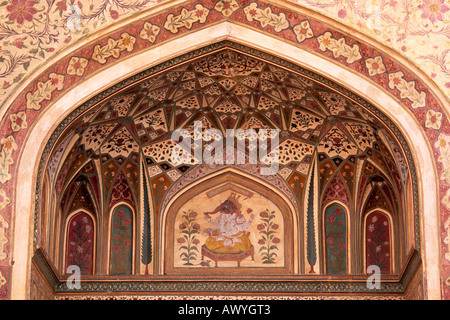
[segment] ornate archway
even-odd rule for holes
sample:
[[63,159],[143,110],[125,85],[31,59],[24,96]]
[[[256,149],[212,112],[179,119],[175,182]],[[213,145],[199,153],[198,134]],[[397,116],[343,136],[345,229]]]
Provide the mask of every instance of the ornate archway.
[[[220,26],[216,25],[216,31],[220,30],[220,27],[222,27],[222,33],[220,34],[226,35],[230,37],[235,37],[239,38],[239,36],[243,37],[240,39],[245,39],[250,41],[250,40],[246,38],[250,38],[248,34],[252,33],[252,32],[243,28],[237,27],[227,23]],[[437,179],[432,179],[434,178],[429,179],[432,181],[425,180],[429,177],[428,176],[423,175],[424,179],[420,180],[419,184],[423,185],[431,186],[431,188],[423,188],[422,192],[427,193],[429,192],[432,193],[434,192],[432,191],[437,189],[432,186],[436,183]],[[408,125],[408,123],[411,123],[412,127],[415,126],[414,121],[412,122],[403,122],[399,127],[403,129],[402,131],[404,131],[404,127]],[[424,168],[433,168],[433,165],[428,162],[428,164],[419,167],[418,169],[421,170]],[[26,175],[28,173],[26,173],[28,169],[24,169],[20,167],[19,174],[20,175]],[[424,148],[426,149],[422,151],[426,151],[428,152],[427,148],[427,144],[422,145],[418,145],[413,147],[416,148]],[[264,41],[261,41],[261,38],[259,39],[254,40],[254,42],[259,44],[260,46],[264,46]],[[20,255],[24,255],[21,252],[20,254],[19,249],[16,250],[18,250],[16,255],[15,255],[18,260],[20,260]],[[19,198],[22,197],[30,196],[30,192],[28,190],[25,195],[17,195]],[[429,159],[420,158],[416,160],[418,160],[421,164],[424,160],[425,164]],[[427,200],[423,199],[423,200],[433,202],[433,201],[437,202],[435,197],[431,197]],[[18,275],[15,279],[19,281],[23,281],[23,276]],[[29,154],[23,153],[22,152],[23,157],[28,159],[33,159],[32,157],[28,158]],[[34,144],[37,140],[32,141],[33,137],[31,134],[29,142]],[[238,35],[236,34],[241,32],[246,32],[247,36],[242,36],[242,34]],[[387,102],[388,101],[384,99],[387,99],[386,95],[379,101]],[[296,51],[297,49],[296,53],[299,53],[298,48],[294,47],[292,52]],[[350,80],[347,82],[346,83],[351,85],[351,76],[346,80]],[[431,249],[429,251],[425,251],[425,254],[432,254]],[[425,224],[423,228],[429,228],[430,226],[429,224]],[[17,198],[14,202],[16,207],[20,202],[17,202]],[[429,266],[429,268],[427,268],[427,272],[431,271],[432,266]],[[435,204],[431,206],[432,207],[428,206],[425,208],[432,208],[436,206],[436,203]],[[92,82],[90,85],[87,81],[86,84],[85,82],[86,86],[87,87],[91,86]],[[297,58],[297,59],[302,60],[301,56],[300,54]],[[58,81],[58,79],[53,76],[51,78],[56,80],[54,81]],[[409,135],[413,135],[417,133],[415,133],[411,131]],[[21,245],[19,244],[15,247],[20,249]],[[20,267],[15,266],[13,269],[18,268],[16,269],[20,270]],[[256,35],[260,37],[263,37],[259,34],[253,34],[251,35]],[[420,154],[421,153],[414,152],[412,153],[416,155]],[[417,141],[419,138],[423,138],[423,136],[421,137],[419,133]],[[394,109],[400,112],[401,108]],[[57,113],[54,113],[54,116],[58,118]],[[21,203],[21,205],[26,206],[26,201],[25,203]],[[372,91],[373,90],[378,90],[377,88],[373,87]],[[65,113],[64,112],[61,107],[61,109],[59,109],[63,112],[59,114]],[[36,122],[36,128],[38,128],[38,122]],[[22,186],[28,185],[26,184],[28,183],[24,184],[19,184]],[[21,177],[26,181],[26,180],[25,176]],[[333,73],[333,70],[329,70],[330,73]],[[419,174],[422,178],[422,175],[419,170]],[[354,80],[359,79],[358,77],[355,77]],[[406,139],[410,140],[412,138],[410,137]],[[16,292],[24,292],[20,290],[19,290]],[[392,110],[385,110],[387,111],[391,111],[392,113]],[[19,242],[20,244],[20,239],[17,239]],[[344,70],[340,70],[341,73]],[[125,71],[126,74],[129,71]],[[55,94],[58,93],[55,90]],[[19,177],[18,177],[20,181],[21,178]],[[388,102],[390,103],[394,102],[390,100],[392,102]],[[408,115],[404,114],[406,115],[404,116],[410,116]],[[391,89],[394,90],[398,90],[396,89]],[[20,162],[19,161],[19,166],[20,166]],[[354,85],[356,86],[356,82]],[[427,153],[423,153],[421,154],[425,154]],[[33,152],[29,153],[32,154]],[[23,260],[26,261],[27,259]],[[282,48],[282,46],[279,47]],[[307,57],[310,58],[310,56]],[[55,111],[55,109],[52,110]],[[32,188],[29,189],[32,190]],[[20,219],[20,217],[17,218]],[[427,261],[427,259],[424,260]],[[198,33],[197,36],[199,35]],[[208,38],[203,38],[206,39]],[[360,84],[359,82],[358,85]],[[41,145],[43,144],[38,144]],[[433,171],[434,173],[434,168]]]

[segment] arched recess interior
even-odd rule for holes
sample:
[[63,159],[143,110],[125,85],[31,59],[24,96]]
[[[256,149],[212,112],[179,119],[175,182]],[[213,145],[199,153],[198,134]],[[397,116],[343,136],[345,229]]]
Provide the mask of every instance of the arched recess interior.
[[[233,168],[226,168],[208,176],[196,182],[195,186],[190,185],[186,190],[180,190],[170,201],[161,217],[160,223],[161,229],[165,231],[159,236],[161,261],[160,262],[160,269],[162,274],[178,273],[174,265],[174,248],[176,244],[175,238],[176,218],[180,213],[180,209],[190,200],[202,193],[223,193],[231,189],[242,199],[248,197],[247,192],[254,193],[266,198],[273,202],[278,210],[278,215],[282,216],[280,231],[283,237],[284,247],[283,253],[284,257],[284,264],[282,268],[266,269],[262,269],[264,275],[273,273],[286,274],[290,274],[297,273],[299,268],[299,243],[298,233],[293,231],[299,229],[298,222],[299,218],[296,214],[293,206],[280,191],[265,183],[257,180],[252,175],[246,178],[246,174]],[[247,274],[256,275],[261,273],[261,268],[235,269],[238,274]],[[224,274],[223,269],[212,269],[212,274]],[[255,212],[250,205],[244,209],[250,209],[252,213],[256,215],[261,212]],[[246,217],[250,216],[250,213],[242,212]],[[197,212],[201,217],[204,212]]]
[[[15,215],[15,232],[13,253],[16,264],[12,267],[11,288],[11,298],[24,298],[27,294],[26,285],[29,272],[33,233],[32,214],[34,206],[34,195],[35,186],[29,177],[33,175],[34,167],[28,163],[39,163],[40,153],[48,137],[42,135],[42,132],[52,132],[56,123],[84,101],[105,87],[111,86],[118,81],[170,58],[186,52],[200,45],[205,45],[226,38],[246,44],[304,66],[340,83],[375,104],[392,119],[405,134],[413,151],[417,156],[417,165],[421,195],[421,205],[423,232],[422,239],[427,237],[427,242],[423,242],[427,289],[429,297],[435,297],[440,295],[439,271],[433,261],[438,261],[438,239],[436,233],[438,222],[436,215],[438,194],[436,183],[437,179],[431,153],[423,133],[407,110],[382,90],[363,78],[331,62],[292,45],[236,24],[224,22],[178,38],[168,44],[164,44],[131,57],[87,79],[74,90],[69,92],[58,99],[41,114],[30,133],[18,164],[18,172],[16,185],[20,186],[21,192],[15,194],[14,212],[29,212],[29,215],[19,214]],[[116,74],[117,78],[111,81],[107,74]],[[173,52],[174,47],[184,49]],[[141,62],[150,61],[146,65]],[[72,106],[69,110],[66,105]],[[425,216],[427,223],[423,221]]]

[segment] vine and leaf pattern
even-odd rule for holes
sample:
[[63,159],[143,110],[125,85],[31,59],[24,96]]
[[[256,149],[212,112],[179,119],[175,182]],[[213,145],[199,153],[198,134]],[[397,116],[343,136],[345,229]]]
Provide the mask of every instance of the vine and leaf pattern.
[[447,1],[441,0],[391,0],[360,2],[348,0],[306,0],[303,4],[313,9],[318,10],[330,15],[338,20],[348,24],[355,25],[403,54],[407,55],[412,60],[421,59],[420,65],[431,77],[439,82],[445,88],[450,90],[450,72],[446,66],[448,50],[446,44],[450,39],[450,27],[448,23],[450,8]]
[[44,1],[22,0],[5,1],[0,2],[0,80],[4,79],[0,84],[0,89],[6,90],[14,84],[19,83],[31,69],[41,61],[48,58],[57,52],[61,45],[66,45],[81,37],[86,35],[131,13],[139,11],[164,0],[105,0],[101,1],[73,0],[48,0]]

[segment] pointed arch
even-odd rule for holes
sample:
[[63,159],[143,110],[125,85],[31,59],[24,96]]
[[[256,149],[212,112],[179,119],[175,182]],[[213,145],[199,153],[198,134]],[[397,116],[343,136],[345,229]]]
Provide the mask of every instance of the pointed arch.
[[350,239],[349,209],[344,203],[338,200],[333,200],[325,204],[322,211],[322,245],[324,254],[322,255],[324,260],[323,265],[325,274],[347,274],[351,272],[351,268]]
[[363,262],[365,271],[371,264],[379,267],[382,274],[391,274],[395,272],[395,248],[393,236],[393,224],[392,215],[385,210],[380,208],[376,208],[366,213],[363,220],[364,231]]
[[121,170],[117,171],[117,175],[108,198],[108,204],[107,208],[109,210],[119,202],[125,201],[131,206],[135,206],[135,202],[132,190],[126,177],[125,173]]
[[[211,194],[229,192],[233,190],[240,194],[242,201],[247,200],[251,203],[251,198],[257,196],[266,199],[267,203],[272,202],[278,217],[283,223],[276,228],[277,237],[283,237],[273,243],[283,245],[282,249],[284,262],[279,266],[271,268],[271,264],[262,264],[258,267],[252,267],[252,263],[244,269],[237,269],[233,271],[247,274],[260,275],[267,273],[280,274],[292,274],[299,271],[299,242],[298,231],[298,218],[292,205],[280,191],[263,181],[242,171],[229,167],[206,176],[176,193],[164,208],[159,222],[161,231],[158,240],[160,242],[158,256],[159,273],[170,274],[176,274],[180,272],[175,267],[173,249],[177,241],[174,230],[182,227],[175,224],[178,213],[184,205],[196,195],[209,193]],[[258,226],[251,232],[253,240],[252,244],[255,248],[254,255],[260,254],[257,248],[264,246],[257,237],[258,232],[263,230],[264,219],[273,219],[270,210],[266,213],[260,212],[254,212],[254,208],[249,206],[242,209],[244,218],[248,221],[254,221],[250,218],[253,214],[255,222]],[[209,274],[219,275],[224,273],[223,269],[217,268],[209,268],[201,270]],[[204,212],[196,212],[192,216],[198,223],[202,222]],[[202,224],[199,230],[205,230]]]
[[136,229],[136,225],[135,211],[125,200],[117,203],[109,209],[108,240],[108,257],[107,274],[116,275],[129,275],[134,274],[135,266],[135,259],[136,243],[135,239]]
[[322,207],[326,206],[330,202],[334,200],[338,200],[345,204],[347,207],[351,207],[351,199],[348,191],[347,186],[339,172],[336,172],[332,178],[325,186],[324,190],[323,188],[321,200]]
[[69,266],[74,265],[79,267],[82,274],[95,274],[96,236],[97,223],[93,214],[85,209],[80,209],[71,213],[67,218],[65,222],[64,233],[64,246],[63,253],[64,261],[62,273],[64,274]]
[[[232,37],[239,37],[236,30],[237,27],[231,24],[227,24],[227,31],[224,33]],[[427,209],[425,210],[434,210],[436,207],[436,199],[432,200],[430,200],[432,205],[430,206],[425,206],[423,207]],[[265,49],[268,49],[270,51],[275,51],[277,50],[281,53],[279,54],[283,56],[286,54],[279,48],[276,46],[272,47],[268,47]],[[27,150],[28,151],[24,152],[25,158],[26,156],[28,160],[28,155],[32,156],[29,158],[34,158],[32,157],[36,155],[36,153],[27,149]],[[427,177],[427,181],[424,183],[427,185],[431,185],[434,191],[435,191],[435,187],[433,180],[429,180],[431,178]],[[251,43],[256,41],[252,41],[251,37],[248,36],[248,34],[253,33],[245,29],[243,30],[248,39],[246,37],[245,39],[250,41]],[[404,125],[404,123],[402,123],[402,129],[408,131],[407,128],[412,129],[409,127],[413,127],[415,126],[410,124],[412,123],[408,123],[408,125]],[[355,86],[357,92],[361,92],[360,91],[364,93],[364,90],[357,88],[360,84],[360,82],[358,82],[358,84],[353,84],[354,87]],[[432,164],[429,164],[431,163],[426,161],[430,160],[428,158],[423,161],[427,162],[428,166],[424,166],[424,167],[429,168],[434,168]],[[29,140],[33,143],[35,141],[40,140],[36,137],[34,136]],[[300,53],[299,58],[296,59],[302,60],[302,58],[306,60],[303,54],[305,53]],[[325,66],[321,65],[321,70],[331,70],[332,68],[326,69],[328,68],[322,68]],[[426,147],[423,151],[427,152],[429,151]],[[313,64],[312,68],[315,70],[316,68]],[[417,149],[419,149],[423,146],[417,146]],[[86,84],[88,84],[88,82],[91,84],[93,83],[88,81],[87,80]],[[380,105],[382,104],[383,100],[380,100]],[[22,203],[19,201],[15,201],[15,203]],[[30,191],[27,191],[27,195],[29,195]],[[32,212],[32,210],[29,210],[25,212]],[[30,204],[26,203],[25,206],[27,206]],[[161,50],[161,46],[157,48]],[[291,48],[295,51],[295,47]],[[160,53],[162,52],[158,52],[158,55],[162,54]],[[23,172],[27,173],[26,169],[25,171],[21,171]],[[423,190],[427,190],[427,188],[423,188]],[[260,35],[255,35],[260,37],[262,36]],[[162,55],[166,58],[168,56]],[[374,90],[379,90],[376,88],[374,88]],[[20,258],[20,254],[18,254],[19,259]],[[379,98],[375,97],[374,99],[378,99]],[[289,52],[289,50],[288,50],[284,52]],[[126,72],[130,72],[128,69]],[[414,132],[414,130],[409,131],[412,132]],[[281,48],[283,45],[284,44],[281,44]],[[351,87],[353,85],[348,85]],[[292,55],[295,55],[293,52]],[[223,24],[221,27],[223,28]],[[205,35],[207,34],[203,34],[201,35]],[[261,46],[261,44],[257,46]],[[63,100],[65,99],[61,99],[61,101]],[[35,127],[39,127],[38,125]],[[18,269],[20,270],[20,266]],[[138,67],[141,68],[142,66]],[[410,138],[413,139],[414,137]],[[207,39],[207,38],[208,37],[204,38]],[[198,44],[199,43],[195,44],[198,45]],[[108,71],[111,72],[111,70]],[[376,91],[377,93],[379,92],[377,91]],[[378,95],[373,95],[376,96],[377,96]],[[73,104],[73,102],[70,103]],[[66,110],[63,111],[66,112]],[[394,115],[391,116],[394,117]],[[436,180],[434,180],[434,181],[438,181]],[[31,203],[30,206],[32,206]],[[223,29],[222,32],[224,31]],[[397,110],[399,109],[398,107]],[[20,283],[20,278],[19,281]],[[229,25],[229,29],[228,27]],[[232,36],[231,34],[232,32]],[[406,130],[405,128],[406,126]]]

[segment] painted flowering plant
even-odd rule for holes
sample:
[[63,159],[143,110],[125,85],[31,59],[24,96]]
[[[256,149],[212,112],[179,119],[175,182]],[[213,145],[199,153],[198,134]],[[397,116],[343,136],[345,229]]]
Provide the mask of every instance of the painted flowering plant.
[[197,236],[200,232],[200,225],[196,221],[197,216],[197,212],[190,210],[187,212],[183,211],[182,219],[183,219],[182,223],[179,226],[179,228],[181,235],[177,240],[177,243],[180,244],[180,258],[185,261],[184,265],[190,266],[197,258],[197,254],[199,251],[197,246],[200,242]]

